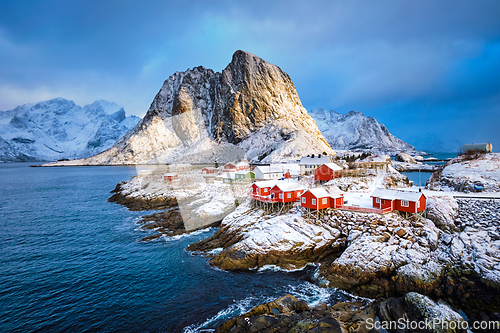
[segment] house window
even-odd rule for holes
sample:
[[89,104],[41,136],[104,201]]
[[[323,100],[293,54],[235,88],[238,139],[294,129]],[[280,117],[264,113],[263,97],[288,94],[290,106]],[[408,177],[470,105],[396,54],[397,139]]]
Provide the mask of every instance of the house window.
[[327,198],[323,198],[322,200],[322,204],[327,204]]
[[279,193],[279,198],[282,199],[283,199],[283,193]]
[[377,197],[376,199],[376,203],[380,203],[380,198]]
[[302,197],[302,203],[306,203],[306,198],[304,197]]
[[268,192],[268,190],[269,189],[265,188],[264,187],[263,192],[267,193],[265,192]]
[[417,204],[417,208],[420,208],[420,201],[418,201]]
[[385,204],[385,200],[381,200],[381,203],[384,204]]
[[401,206],[404,207],[409,207],[409,202],[406,200],[401,200]]
[[316,199],[312,199],[312,205],[316,205]]
[[291,193],[287,193],[287,198],[291,198]]

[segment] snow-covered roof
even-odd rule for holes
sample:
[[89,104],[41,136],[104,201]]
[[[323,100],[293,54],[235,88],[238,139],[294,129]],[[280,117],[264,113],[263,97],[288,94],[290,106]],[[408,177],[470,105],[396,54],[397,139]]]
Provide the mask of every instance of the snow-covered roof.
[[235,173],[231,173],[227,172],[229,173],[224,173],[222,174],[222,178],[234,179],[235,177]]
[[309,189],[309,192],[314,196],[317,198],[329,197],[330,196],[329,192],[326,191],[326,189],[321,187],[322,188],[317,188]]
[[270,173],[284,173],[288,171],[292,174],[298,174],[300,171],[300,166],[297,164],[270,164],[272,165],[264,166],[257,166],[256,169],[259,169],[261,173],[265,174]]
[[250,172],[252,171],[246,170],[241,170],[239,171],[238,171],[234,174],[240,174],[245,175]]
[[278,182],[276,185],[280,190],[284,192],[295,191],[304,190],[305,188],[304,186],[298,183],[284,183]]
[[320,165],[328,163],[331,163],[331,156],[322,156],[318,157],[302,157],[299,163],[301,165]]
[[317,198],[321,198],[328,197],[336,198],[341,197],[343,193],[338,187],[334,186],[330,187],[331,188],[322,187],[310,189],[309,190],[310,193]]
[[166,173],[162,176],[167,177],[174,177],[179,175],[175,173],[174,173]]
[[240,166],[250,166],[248,165],[250,164],[245,161],[240,161],[242,162],[238,162],[236,165],[237,167]]
[[372,194],[371,197],[376,197],[389,200],[395,200],[397,199],[402,200],[406,200],[415,202],[419,200],[420,196],[424,194],[422,192],[408,191],[397,190],[380,188],[376,188]]
[[254,184],[258,187],[260,188],[269,187],[273,187],[276,183],[276,181],[261,181],[253,183]]
[[341,167],[334,163],[324,163],[324,165],[325,165],[332,170],[335,171],[344,170]]

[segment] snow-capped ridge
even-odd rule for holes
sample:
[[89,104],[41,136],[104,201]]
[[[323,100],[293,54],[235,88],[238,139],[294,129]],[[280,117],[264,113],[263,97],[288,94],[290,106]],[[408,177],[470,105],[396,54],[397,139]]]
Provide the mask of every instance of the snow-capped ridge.
[[0,136],[4,141],[0,148],[0,161],[41,161],[87,157],[111,147],[119,137],[126,133],[141,119],[135,116],[126,116],[124,109],[115,103],[102,100],[96,101],[83,107],[77,105],[72,101],[59,97],[50,100],[21,105],[12,110],[0,112]]
[[379,124],[375,118],[366,116],[362,113],[357,111],[350,111],[345,114],[341,114],[335,111],[328,111],[322,108],[310,110],[309,114],[313,117],[317,124],[319,129],[333,149],[344,150],[374,150],[382,152],[394,153],[400,151],[413,151],[414,147],[392,135],[384,124]]

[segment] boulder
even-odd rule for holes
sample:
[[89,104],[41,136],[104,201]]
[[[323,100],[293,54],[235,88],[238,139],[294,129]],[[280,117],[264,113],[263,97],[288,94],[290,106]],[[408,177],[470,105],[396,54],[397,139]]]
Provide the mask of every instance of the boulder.
[[436,302],[426,296],[413,292],[411,292],[400,298],[390,298],[380,304],[378,310],[381,326],[393,323],[397,323],[397,329],[390,331],[397,332],[437,332],[441,333],[448,332],[467,332],[467,322],[462,318],[460,314],[451,309],[447,304],[441,301]]
[[430,196],[427,200],[427,218],[434,222],[436,226],[442,230],[447,231],[456,231],[457,229],[454,221],[458,217],[459,213],[459,207],[457,202],[454,198],[447,196]]
[[412,164],[416,164],[416,162],[414,158],[408,154],[403,152],[401,152],[395,155],[395,160],[401,162],[409,163]]

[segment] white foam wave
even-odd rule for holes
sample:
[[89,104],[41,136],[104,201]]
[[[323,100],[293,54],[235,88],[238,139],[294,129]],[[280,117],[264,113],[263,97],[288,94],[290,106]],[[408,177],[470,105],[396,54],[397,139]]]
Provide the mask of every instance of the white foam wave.
[[164,241],[169,242],[178,240],[183,238],[195,236],[204,233],[208,232],[212,230],[212,227],[208,227],[210,228],[207,228],[191,232],[173,236],[162,235],[161,237]]
[[220,311],[215,315],[213,317],[209,318],[202,323],[197,325],[196,324],[188,326],[183,329],[183,333],[213,332],[215,329],[208,329],[207,326],[219,321],[223,321],[243,314],[250,311],[254,307],[261,304],[273,301],[275,298],[264,297],[260,298],[254,297],[247,297],[248,298],[235,302],[227,307],[227,308]]
[[300,268],[294,269],[285,269],[279,266],[275,265],[265,265],[259,268],[258,271],[260,272],[267,271],[286,272],[295,272],[304,270],[306,267],[311,266],[316,266],[315,264],[311,263],[307,263],[306,265]]

